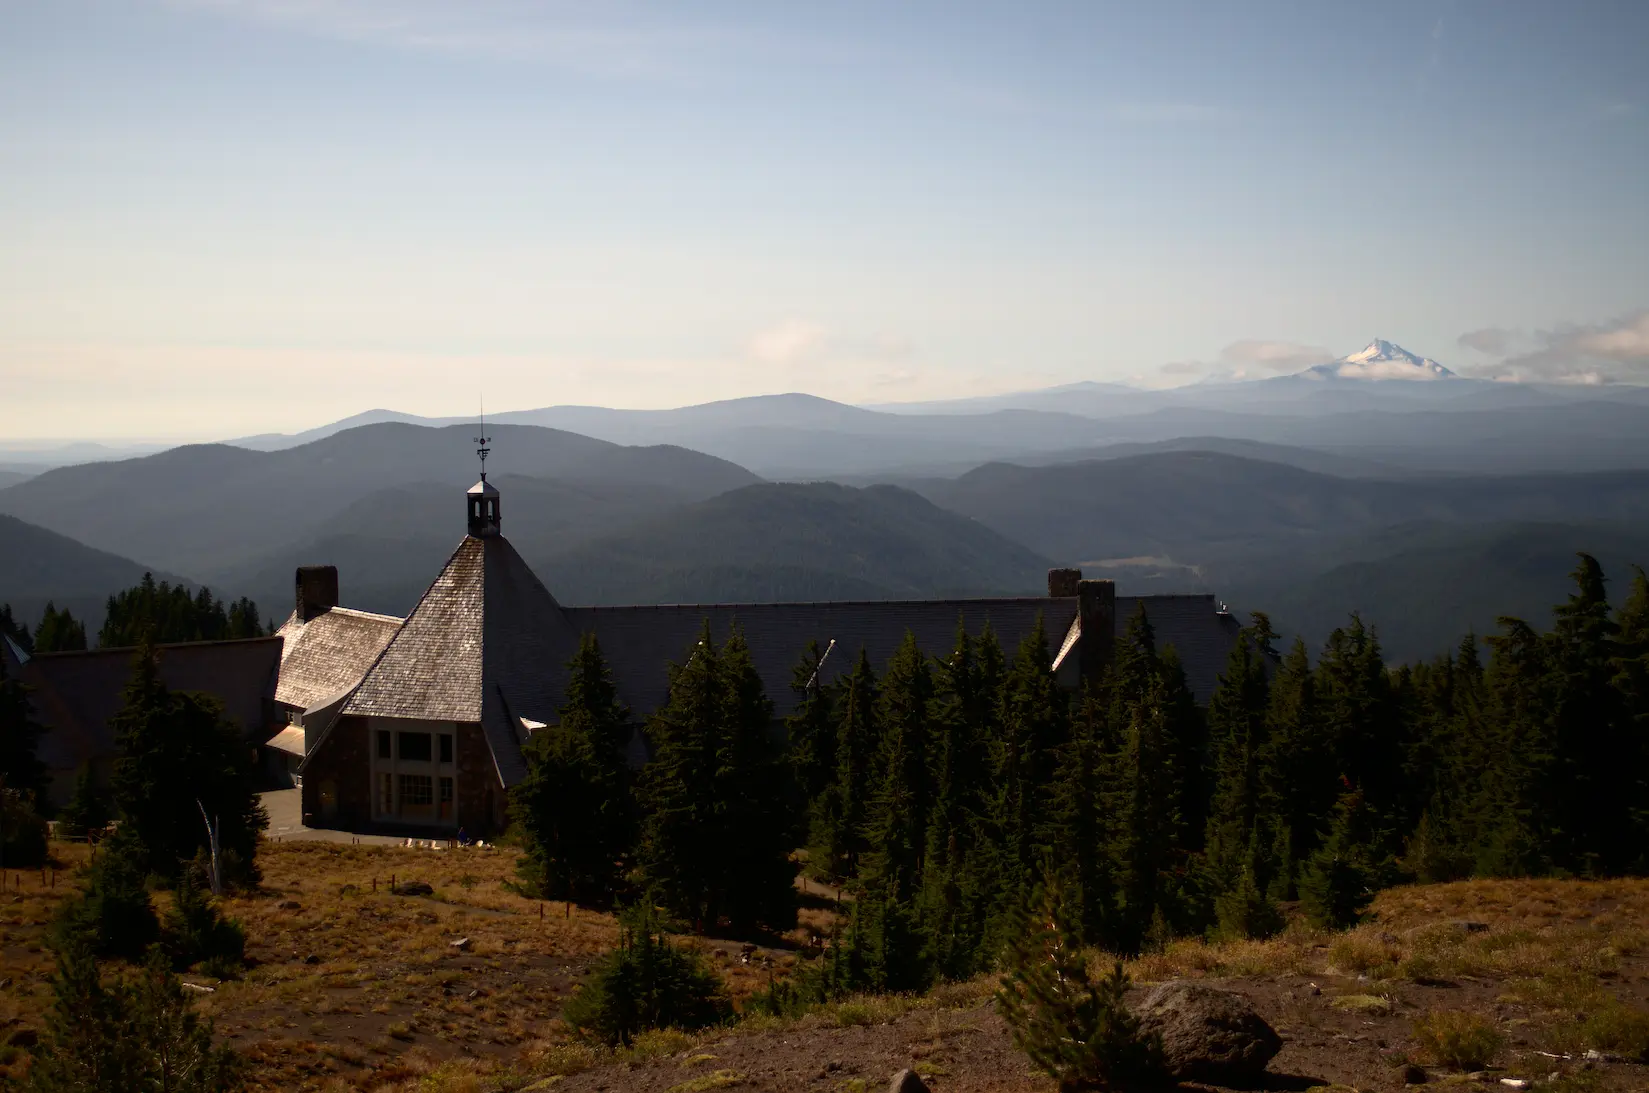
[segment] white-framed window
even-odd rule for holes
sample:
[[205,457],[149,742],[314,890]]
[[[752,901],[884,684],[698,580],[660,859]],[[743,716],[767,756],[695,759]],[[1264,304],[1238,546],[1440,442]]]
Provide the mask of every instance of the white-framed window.
[[459,728],[457,724],[374,717],[369,724],[368,750],[373,790],[373,819],[394,823],[450,826],[456,824],[456,747]]

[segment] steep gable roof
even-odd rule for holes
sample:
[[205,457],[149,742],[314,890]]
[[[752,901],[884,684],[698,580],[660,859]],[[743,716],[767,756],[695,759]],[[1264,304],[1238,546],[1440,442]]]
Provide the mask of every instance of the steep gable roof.
[[400,628],[403,620],[397,617],[333,607],[304,622],[295,611],[276,633],[283,641],[276,701],[304,710],[358,684]]
[[507,540],[497,534],[466,537],[342,708],[342,714],[480,723],[504,785],[513,785],[525,775],[520,718],[553,722],[564,695],[565,665],[577,648],[578,634],[568,623],[559,605]]

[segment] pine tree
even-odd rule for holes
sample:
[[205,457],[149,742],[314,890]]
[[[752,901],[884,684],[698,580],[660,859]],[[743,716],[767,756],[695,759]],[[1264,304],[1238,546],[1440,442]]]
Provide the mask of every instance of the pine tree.
[[835,781],[818,800],[813,819],[809,858],[812,871],[818,877],[838,883],[857,877],[865,843],[864,830],[874,789],[874,761],[880,747],[880,728],[877,716],[879,686],[867,656],[862,649],[854,672],[845,680],[837,706],[839,716],[836,732],[837,751]]
[[1620,871],[1641,853],[1632,816],[1637,772],[1631,765],[1635,744],[1615,686],[1618,625],[1609,610],[1603,571],[1593,556],[1583,553],[1571,576],[1577,588],[1565,603],[1554,608],[1554,629],[1546,638],[1553,759],[1549,797],[1555,809],[1552,852],[1557,863],[1575,872],[1612,874]]
[[1476,789],[1468,809],[1475,874],[1514,877],[1551,868],[1550,825],[1556,814],[1550,796],[1554,749],[1549,716],[1547,650],[1541,636],[1522,620],[1506,616],[1499,619],[1500,633],[1488,638],[1492,658],[1485,673],[1485,703],[1480,751],[1483,765],[1474,772]]
[[9,790],[24,794],[35,795],[44,790],[46,767],[37,755],[39,740],[45,730],[34,718],[28,687],[9,674],[5,657],[0,657],[0,784]]
[[1325,928],[1344,929],[1355,924],[1386,879],[1386,871],[1378,859],[1378,833],[1372,825],[1373,819],[1360,791],[1353,789],[1343,794],[1336,807],[1332,823],[1320,846],[1311,856],[1302,872],[1299,885],[1303,908],[1312,923]]
[[1139,1024],[1125,1003],[1129,982],[1119,962],[1107,977],[1092,980],[1080,939],[1066,908],[1064,887],[1057,873],[1050,875],[1014,914],[1004,976],[995,999],[1017,1046],[1064,1090],[1125,1088],[1150,1084],[1161,1075],[1160,1044],[1140,1033]]
[[87,646],[86,630],[82,622],[75,620],[68,608],[58,612],[53,603],[48,601],[41,621],[36,629],[34,637],[34,651],[38,653],[85,650]]
[[79,892],[63,904],[53,927],[54,946],[60,949],[82,944],[96,955],[136,959],[159,938],[160,928],[146,884],[143,849],[125,829],[101,844],[81,883]]
[[255,602],[245,598],[227,605],[204,587],[192,596],[182,584],[174,586],[165,581],[156,582],[152,574],[146,574],[140,584],[108,598],[98,643],[101,648],[140,646],[145,640],[162,643],[249,638],[267,634]]
[[[1032,631],[1021,641],[1012,663],[1002,680],[999,721],[1001,731],[993,749],[992,764],[994,788],[991,813],[996,890],[1010,900],[1032,886],[1032,864],[1039,859],[1039,847],[1046,838],[1048,794],[1060,753],[1070,737],[1067,697],[1055,681],[1045,632],[1040,615]],[[992,922],[987,925],[987,943],[993,950],[1000,944],[1009,925],[1010,904],[998,896]]]
[[96,785],[89,765],[77,777],[73,794],[70,800],[58,814],[58,829],[62,836],[70,838],[85,838],[89,833],[104,829],[112,818],[105,794],[101,793]]
[[1376,633],[1355,613],[1347,626],[1333,631],[1326,642],[1316,675],[1324,725],[1335,757],[1335,774],[1358,786],[1364,794],[1364,806],[1393,828],[1404,827],[1415,818],[1405,813],[1404,752],[1409,743],[1391,692],[1391,684]]
[[978,972],[985,956],[983,948],[987,903],[995,890],[994,859],[986,833],[985,816],[989,792],[988,753],[998,737],[999,691],[1002,661],[1000,648],[988,624],[977,641],[970,638],[961,619],[952,655],[940,663],[935,677],[933,782],[934,792],[924,863],[920,913],[936,973],[947,979],[964,979]]
[[773,708],[754,665],[742,629],[734,626],[719,661],[725,694],[724,733],[717,768],[717,829],[726,915],[735,933],[750,934],[760,926],[777,931],[793,928],[796,922],[795,867],[789,858],[792,850],[786,794],[788,759],[773,729]]
[[[1620,697],[1623,733],[1627,750],[1625,762],[1637,774],[1630,788],[1632,807],[1631,821],[1640,847],[1649,847],[1649,769],[1649,579],[1642,567],[1634,567],[1632,587],[1616,616],[1617,634],[1613,684]],[[1631,862],[1630,871],[1640,873],[1649,868],[1648,850]]]
[[567,1005],[564,1018],[571,1026],[592,1038],[611,1046],[629,1044],[639,1032],[655,1028],[697,1029],[723,1022],[732,1012],[720,980],[701,958],[670,943],[650,901],[644,901],[621,914],[622,931],[619,945],[603,959]]
[[32,654],[34,649],[32,636],[27,623],[16,618],[9,603],[0,604],[0,639],[9,637],[25,654]]
[[205,888],[199,869],[185,869],[176,888],[174,905],[164,925],[166,947],[179,971],[202,963],[206,972],[220,978],[237,978],[244,962],[245,932],[238,922],[223,916]]
[[786,721],[786,734],[797,794],[798,838],[805,843],[809,834],[807,820],[819,799],[834,781],[837,755],[836,712],[838,689],[827,682],[824,675],[828,651],[822,650],[816,640],[811,641],[792,673],[791,691],[797,696],[796,710]]
[[1106,851],[1104,830],[1099,813],[1104,792],[1103,769],[1105,751],[1111,738],[1107,706],[1097,687],[1085,687],[1072,720],[1070,738],[1060,748],[1049,788],[1039,840],[1054,861],[1060,862],[1071,880],[1066,893],[1069,915],[1085,944],[1107,946],[1115,943],[1116,879],[1114,864]]
[[237,728],[225,717],[221,703],[215,697],[195,692],[171,692],[160,678],[157,651],[147,644],[135,656],[133,674],[124,692],[122,709],[111,719],[117,750],[111,789],[119,810],[146,853],[148,869],[174,879],[186,863],[210,845],[204,814],[218,827],[225,877],[235,883],[255,883],[258,877],[255,861],[257,841],[268,820],[254,789],[253,753]]
[[[1274,636],[1267,617],[1256,612],[1254,625],[1240,632],[1210,702],[1207,717],[1213,747],[1214,793],[1207,826],[1206,851],[1211,879],[1220,892],[1234,890],[1247,874],[1247,885],[1262,893],[1270,878],[1257,844],[1261,828],[1269,830],[1274,822],[1264,792],[1262,762],[1268,748],[1269,681],[1266,662]],[[1221,927],[1230,933],[1226,915],[1221,915]]]
[[1297,639],[1271,681],[1266,747],[1261,763],[1267,810],[1275,813],[1286,836],[1287,854],[1275,854],[1282,882],[1273,889],[1274,897],[1288,900],[1293,884],[1292,872],[1282,870],[1281,861],[1302,862],[1315,848],[1333,810],[1339,791],[1337,761],[1318,697],[1316,679],[1304,641]]
[[619,701],[611,675],[594,635],[586,634],[568,667],[570,676],[558,724],[536,731],[526,748],[527,776],[511,793],[512,816],[521,831],[525,853],[519,869],[531,888],[550,899],[573,899],[605,905],[617,895],[625,860],[633,855],[637,823],[626,753],[632,730],[628,709]]
[[718,748],[724,704],[719,658],[707,620],[696,643],[680,665],[671,665],[667,702],[649,720],[649,736],[656,751],[643,773],[642,796],[645,814],[637,860],[645,883],[654,888],[662,905],[701,928],[714,927],[721,911],[715,880],[719,873],[716,818]]
[[882,679],[878,717],[882,738],[876,762],[875,786],[865,822],[866,860],[864,871],[868,881],[879,889],[891,903],[903,904],[915,898],[926,845],[926,830],[934,794],[930,783],[928,763],[931,706],[934,693],[930,669],[912,634],[908,632],[889,664]]
[[36,1093],[125,1093],[135,1088],[131,1078],[138,1067],[139,1046],[130,1032],[130,1016],[120,990],[107,990],[100,979],[92,948],[83,938],[75,937],[58,944],[56,972],[52,981],[53,999],[28,1077],[28,1088]]

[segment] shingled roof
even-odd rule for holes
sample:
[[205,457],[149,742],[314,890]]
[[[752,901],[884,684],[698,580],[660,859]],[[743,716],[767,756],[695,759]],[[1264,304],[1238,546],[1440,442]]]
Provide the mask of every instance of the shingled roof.
[[276,701],[305,710],[356,685],[375,662],[403,623],[398,617],[333,607],[305,621],[295,611],[276,633],[283,641]]
[[[23,667],[21,678],[35,689],[32,699],[39,719],[48,729],[40,744],[40,757],[53,770],[74,770],[87,762],[113,753],[114,741],[110,720],[120,710],[136,650],[129,648],[35,654]],[[220,698],[228,715],[248,736],[261,740],[271,713],[282,643],[278,637],[159,645],[159,675],[169,689],[202,691]]]
[[503,536],[466,537],[342,708],[342,714],[460,722],[480,722],[502,781],[508,787],[524,777],[521,719],[553,723],[564,699],[565,665],[576,650],[579,637],[550,593]]
[[[910,631],[925,654],[942,657],[953,647],[959,622],[975,634],[988,622],[1009,654],[1042,618],[1051,654],[1082,640],[1071,632],[1078,613],[1075,596],[977,599],[562,608],[575,630],[595,633],[612,670],[620,696],[640,714],[660,707],[667,696],[667,662],[682,662],[707,619],[715,641],[724,641],[735,622],[744,630],[756,668],[780,717],[793,711],[798,697],[790,689],[792,670],[810,641],[837,643],[821,674],[827,683],[851,671],[862,648],[879,671]],[[1200,702],[1207,702],[1215,687],[1237,627],[1211,595],[1117,597],[1118,631],[1142,603],[1161,647],[1172,644],[1184,663],[1189,685]]]

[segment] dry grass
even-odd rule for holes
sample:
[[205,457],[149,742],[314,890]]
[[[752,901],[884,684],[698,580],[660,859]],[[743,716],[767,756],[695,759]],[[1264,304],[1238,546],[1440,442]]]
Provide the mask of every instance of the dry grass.
[[1419,1048],[1438,1064],[1462,1071],[1478,1071],[1491,1062],[1504,1046],[1504,1037],[1491,1019],[1483,1014],[1469,1011],[1440,1010],[1429,1013],[1415,1021],[1414,1034]]
[[[998,983],[991,975],[924,994],[848,998],[793,1020],[751,1016],[736,1026],[694,1035],[671,1031],[648,1034],[624,1051],[611,1052],[574,1041],[555,1019],[582,972],[618,935],[611,915],[524,899],[508,889],[518,856],[512,849],[439,851],[310,843],[265,844],[263,891],[229,900],[227,911],[246,925],[253,964],[243,980],[219,984],[199,1002],[225,1039],[252,1060],[256,1089],[440,1093],[522,1089],[601,1066],[665,1065],[685,1068],[681,1083],[737,1081],[733,1071],[713,1070],[718,1041],[765,1029],[824,1030],[841,1026],[889,1024],[912,1012],[967,1010],[985,1003]],[[1637,1058],[1649,1045],[1649,1016],[1621,1004],[1607,985],[1623,961],[1649,944],[1649,881],[1480,881],[1387,891],[1376,899],[1368,923],[1344,934],[1326,934],[1297,925],[1266,941],[1179,941],[1126,964],[1136,983],[1179,978],[1324,977],[1329,1007],[1369,1017],[1385,1014],[1408,982],[1479,980],[1498,985],[1503,1004],[1527,1008],[1540,1043],[1563,1052],[1589,1048]],[[52,959],[43,942],[46,926],[74,885],[64,872],[42,886],[38,874],[11,874],[0,903],[0,1000],[0,1026],[35,1027],[48,1002]],[[725,978],[738,999],[785,972],[788,955],[765,949],[747,962],[736,943],[688,939]],[[389,895],[390,877],[432,884],[430,899]],[[0,1054],[0,1074],[19,1074],[27,1054]],[[85,847],[55,847],[66,868],[84,861]],[[813,907],[797,940],[830,913]]]

